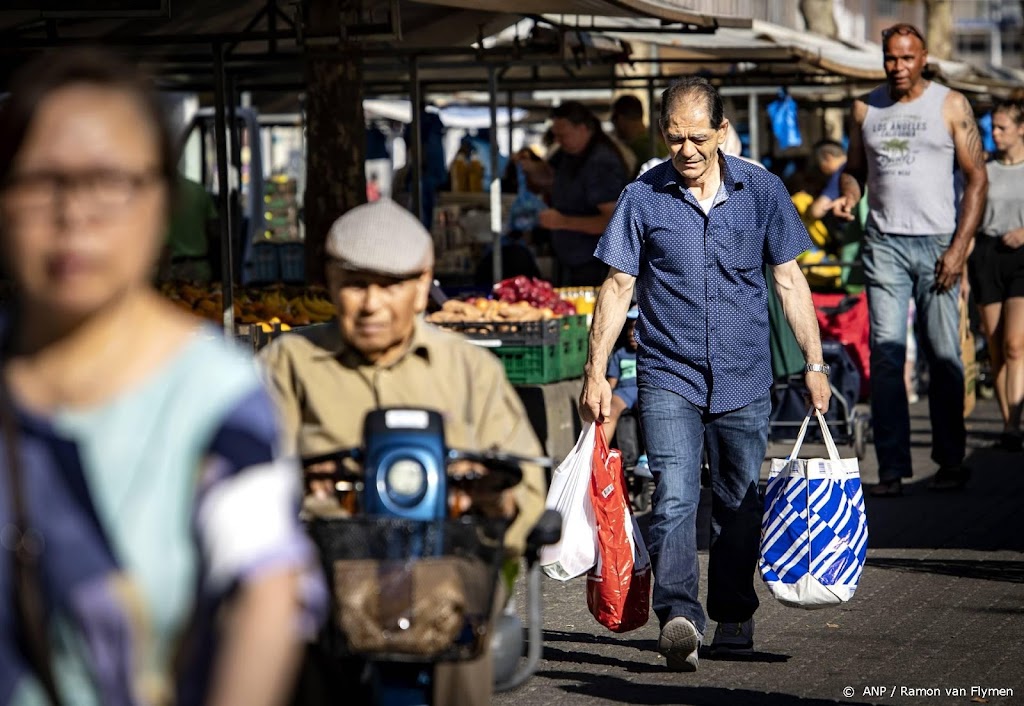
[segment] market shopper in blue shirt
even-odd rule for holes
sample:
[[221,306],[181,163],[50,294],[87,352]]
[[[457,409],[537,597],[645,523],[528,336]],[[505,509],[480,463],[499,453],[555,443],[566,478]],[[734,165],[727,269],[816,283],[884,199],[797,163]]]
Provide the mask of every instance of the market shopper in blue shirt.
[[706,448],[712,476],[712,536],[709,563],[708,613],[718,624],[711,651],[749,652],[753,645],[753,616],[758,604],[753,584],[760,530],[759,476],[767,445],[771,373],[765,265],[770,266],[784,310],[809,367],[805,377],[811,403],[822,412],[828,408],[830,392],[813,305],[807,283],[794,258],[810,246],[810,239],[780,179],[763,169],[720,153],[728,130],[719,93],[705,78],[689,77],[675,82],[663,95],[662,131],[673,156],[626,187],[594,254],[611,267],[598,295],[580,408],[583,419],[603,419],[610,414],[611,390],[605,376],[609,351],[624,322],[634,289],[640,314],[637,322],[639,409],[650,465],[658,479],[650,528],[650,546],[655,575],[653,606],[662,627],[658,647],[672,670],[694,671],[707,620],[700,603],[696,533],[702,451]]

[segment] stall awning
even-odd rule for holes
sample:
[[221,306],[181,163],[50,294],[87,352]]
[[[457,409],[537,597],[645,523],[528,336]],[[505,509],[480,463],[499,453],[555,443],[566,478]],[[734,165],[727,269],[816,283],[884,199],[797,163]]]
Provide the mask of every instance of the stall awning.
[[[633,43],[648,42],[663,48],[660,57],[687,63],[675,69],[675,73],[688,73],[707,67],[720,71],[725,67],[738,76],[756,65],[760,73],[776,76],[780,82],[792,80],[794,76],[855,85],[881,82],[885,79],[880,45],[873,43],[853,43],[756,20],[747,28],[721,28],[712,35],[659,32],[657,23],[649,20],[624,18],[613,21],[596,20],[591,28]],[[938,79],[956,89],[978,93],[1007,90],[1020,83],[1014,76],[961,62],[938,60],[930,64]],[[672,72],[673,68],[665,66],[662,73]]]
[[[532,14],[575,15],[613,18],[646,17],[667,22],[680,23],[703,28],[734,27],[749,27],[751,21],[746,18],[701,13],[687,8],[676,0],[517,0],[512,5],[516,13],[525,15]],[[420,3],[468,9],[507,13],[511,10],[509,0],[414,0]]]

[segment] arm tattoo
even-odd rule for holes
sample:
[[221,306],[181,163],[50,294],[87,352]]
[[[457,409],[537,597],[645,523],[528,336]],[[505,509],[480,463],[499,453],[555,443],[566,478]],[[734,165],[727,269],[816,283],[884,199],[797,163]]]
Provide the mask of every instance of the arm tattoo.
[[966,153],[966,160],[978,167],[983,167],[985,162],[983,145],[970,103],[961,93],[959,97],[963,116],[960,121],[963,138],[963,147]]

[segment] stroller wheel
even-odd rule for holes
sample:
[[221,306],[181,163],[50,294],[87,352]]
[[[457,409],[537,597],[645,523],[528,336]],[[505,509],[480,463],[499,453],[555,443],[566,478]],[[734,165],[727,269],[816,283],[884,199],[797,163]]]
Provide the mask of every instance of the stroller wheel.
[[857,416],[853,421],[853,447],[855,455],[858,460],[863,459],[866,451],[867,438],[867,432],[868,420],[862,416]]

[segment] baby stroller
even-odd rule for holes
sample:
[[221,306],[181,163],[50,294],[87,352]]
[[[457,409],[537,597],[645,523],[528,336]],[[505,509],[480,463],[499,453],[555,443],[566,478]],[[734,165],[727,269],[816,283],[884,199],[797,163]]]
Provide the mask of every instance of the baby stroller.
[[[830,334],[838,334],[840,330],[830,328],[829,321],[842,316],[842,323],[867,327],[867,316],[849,316],[849,311],[858,314],[867,305],[863,293],[855,295],[832,294],[823,296],[814,295],[822,334],[822,351],[824,360],[831,368],[830,382],[832,397],[825,419],[836,443],[852,446],[857,459],[865,454],[869,418],[854,406],[862,396],[862,370],[867,370],[866,361],[860,360],[860,352],[855,345],[848,346]],[[804,362],[802,354],[785,319],[771,280],[770,269],[766,268],[766,279],[768,283],[768,302],[774,383],[772,389],[772,411],[769,421],[769,440],[782,441],[795,439],[807,411],[806,394],[803,373]],[[857,362],[851,355],[851,348],[859,354]],[[853,332],[853,338],[860,339],[859,332]],[[816,428],[814,434],[821,437]]]
[[[857,458],[863,458],[865,452],[868,418],[854,407],[860,392],[860,375],[849,354],[840,342],[832,340],[822,340],[823,360],[831,367],[830,384],[832,395],[828,411],[824,415],[835,443],[851,445]],[[775,381],[772,390],[772,411],[769,420],[769,438],[773,441],[794,440],[807,412],[806,391],[802,372]],[[820,432],[815,428],[815,433],[820,441]],[[807,438],[812,439],[810,427]]]

